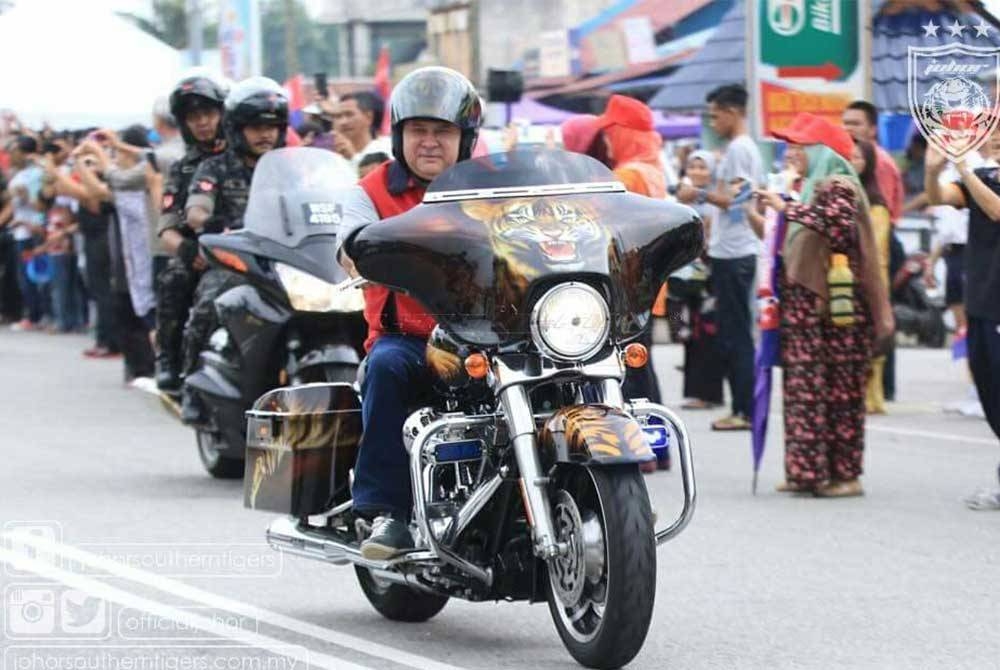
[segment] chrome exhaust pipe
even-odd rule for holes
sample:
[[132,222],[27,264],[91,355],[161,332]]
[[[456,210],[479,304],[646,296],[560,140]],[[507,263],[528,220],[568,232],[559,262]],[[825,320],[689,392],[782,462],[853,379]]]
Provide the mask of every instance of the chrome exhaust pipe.
[[422,551],[410,552],[390,561],[373,561],[366,559],[361,555],[359,547],[337,541],[316,531],[305,530],[298,526],[296,520],[290,517],[280,517],[271,523],[266,532],[266,540],[272,548],[290,554],[337,565],[345,565],[352,564],[367,568],[377,577],[395,583],[404,584],[430,592],[435,592],[417,580],[416,576],[400,572],[394,568],[407,564],[416,564],[436,558],[430,552]]

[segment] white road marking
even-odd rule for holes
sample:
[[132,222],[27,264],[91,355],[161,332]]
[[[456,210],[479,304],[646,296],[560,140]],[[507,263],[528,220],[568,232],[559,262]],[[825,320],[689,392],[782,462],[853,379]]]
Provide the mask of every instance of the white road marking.
[[40,560],[0,547],[0,561],[8,563],[18,570],[33,573],[45,578],[57,581],[101,599],[144,611],[213,634],[304,662],[308,666],[320,667],[329,670],[373,670],[369,667],[357,664],[325,654],[310,651],[303,647],[294,645],[269,636],[233,628],[219,621],[142,597],[91,578],[61,569]]
[[970,444],[981,444],[991,446],[998,446],[1000,440],[994,439],[965,436],[929,431],[878,426],[868,424],[865,431],[914,437],[922,437],[937,440]]
[[11,531],[2,535],[28,545],[101,570],[109,574],[143,584],[171,594],[211,607],[254,618],[261,622],[299,634],[421,670],[462,670],[462,668],[334,630],[212,593],[177,580],[140,570],[77,548],[23,532]]

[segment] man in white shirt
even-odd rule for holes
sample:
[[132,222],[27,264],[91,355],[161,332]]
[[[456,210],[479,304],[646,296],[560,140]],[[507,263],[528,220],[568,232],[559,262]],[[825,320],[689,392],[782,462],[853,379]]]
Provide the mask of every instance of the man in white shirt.
[[384,102],[372,92],[363,91],[342,95],[336,106],[334,114],[334,128],[335,132],[334,149],[350,161],[356,170],[365,155],[376,152],[381,152],[391,155],[392,150],[390,137],[377,137],[382,121],[384,110]]
[[699,204],[710,203],[718,208],[719,213],[712,225],[708,253],[711,260],[713,291],[717,301],[718,338],[732,397],[732,415],[712,423],[713,430],[750,430],[754,383],[753,302],[752,290],[756,272],[756,263],[762,232],[747,215],[745,206],[753,190],[762,186],[765,180],[765,172],[759,150],[747,131],[746,110],[748,94],[742,85],[732,84],[716,88],[707,97],[710,121],[714,130],[728,142],[718,170],[718,184],[714,191],[682,185],[676,195],[683,204]]

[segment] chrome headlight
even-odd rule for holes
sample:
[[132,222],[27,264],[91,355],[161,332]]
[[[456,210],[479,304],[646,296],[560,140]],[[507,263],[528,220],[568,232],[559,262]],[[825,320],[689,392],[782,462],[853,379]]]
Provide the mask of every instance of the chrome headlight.
[[332,284],[310,274],[277,261],[274,267],[293,309],[297,311],[318,312],[355,312],[364,310],[364,298],[360,288],[342,290],[336,284]]
[[544,294],[534,307],[531,319],[531,332],[536,347],[544,354],[560,360],[584,360],[603,346],[609,335],[610,319],[607,303],[600,293],[588,285],[574,282],[568,282],[554,287]]

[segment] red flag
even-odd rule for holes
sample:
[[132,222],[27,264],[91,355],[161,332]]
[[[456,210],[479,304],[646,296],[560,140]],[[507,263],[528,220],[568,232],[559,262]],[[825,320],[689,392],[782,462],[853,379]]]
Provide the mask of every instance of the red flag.
[[303,90],[303,74],[298,74],[284,81],[283,86],[288,94],[289,106],[290,111],[295,111],[301,109],[306,105],[305,96]]
[[391,81],[391,62],[390,51],[388,46],[383,45],[380,50],[375,69],[374,76],[375,89],[378,94],[386,104],[385,114],[383,115],[382,124],[380,131],[380,135],[388,135],[391,131],[390,121],[391,117],[388,106],[392,86]]

